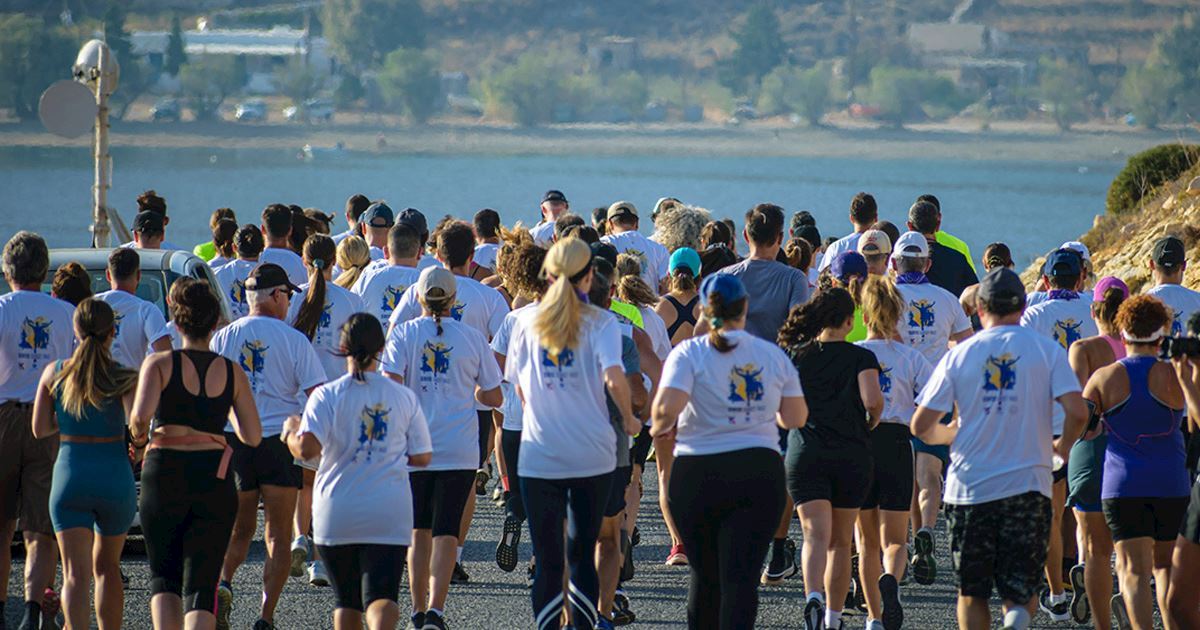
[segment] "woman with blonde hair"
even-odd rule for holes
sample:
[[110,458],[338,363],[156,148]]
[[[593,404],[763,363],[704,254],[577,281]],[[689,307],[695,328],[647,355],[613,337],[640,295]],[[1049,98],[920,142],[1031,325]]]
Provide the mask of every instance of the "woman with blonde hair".
[[[511,336],[505,369],[507,379],[515,384],[525,406],[518,472],[537,565],[532,590],[533,613],[539,628],[559,628],[563,603],[565,562],[570,562],[569,605],[572,627],[589,630],[597,625],[599,585],[594,553],[616,463],[616,448],[605,398],[606,388],[619,410],[625,432],[635,436],[641,429],[641,422],[632,413],[630,391],[622,368],[620,332],[616,318],[583,300],[592,282],[592,250],[579,239],[568,238],[552,245],[542,269],[552,283],[538,306],[522,311]],[[572,527],[564,533],[564,522],[569,519]]]
[[370,248],[363,238],[355,234],[344,239],[337,245],[336,254],[337,267],[341,271],[333,283],[343,288],[350,289],[362,274],[365,269],[371,262]]
[[124,441],[126,418],[133,404],[137,373],[116,363],[110,350],[115,334],[116,317],[110,305],[90,297],[81,301],[74,314],[74,329],[78,343],[71,357],[45,367],[34,400],[33,436],[39,440],[58,433],[61,446],[53,470],[50,498],[50,514],[64,564],[63,609],[69,629],[88,629],[91,616],[87,601],[93,575],[96,583],[95,608],[100,629],[120,628],[123,611],[123,591],[119,562],[127,532],[136,511],[136,491]]

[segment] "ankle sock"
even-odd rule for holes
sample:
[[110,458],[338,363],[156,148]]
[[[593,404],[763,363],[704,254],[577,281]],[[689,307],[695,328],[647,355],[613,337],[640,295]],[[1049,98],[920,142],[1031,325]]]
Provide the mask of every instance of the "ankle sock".
[[840,622],[842,615],[842,611],[835,611],[829,608],[827,608],[825,612],[825,626],[828,628],[835,628],[839,627]]
[[1050,603],[1055,604],[1065,602],[1068,600],[1065,591],[1057,594],[1052,593],[1050,596]]
[[815,592],[808,594],[806,600],[815,600],[824,607],[825,602],[823,594],[819,592]]
[[1014,608],[1007,611],[1004,617],[1004,627],[1010,627],[1016,630],[1026,630],[1030,622],[1030,614],[1023,608]]
[[461,563],[462,559],[463,549],[465,549],[461,546],[459,546],[456,550],[456,562]]

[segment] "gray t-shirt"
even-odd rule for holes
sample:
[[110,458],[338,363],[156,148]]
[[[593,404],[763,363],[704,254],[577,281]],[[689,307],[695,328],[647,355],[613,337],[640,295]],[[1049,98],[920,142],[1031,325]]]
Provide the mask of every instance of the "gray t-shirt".
[[773,342],[777,340],[778,332],[793,307],[803,304],[809,300],[809,286],[807,277],[802,272],[779,262],[754,259],[747,259],[723,269],[722,272],[732,274],[741,280],[749,297],[746,330],[757,337]]
[[[630,455],[630,444],[628,436],[625,431],[620,411],[606,389],[606,402],[616,436],[616,444],[617,464],[618,468],[631,466]],[[623,368],[626,375],[640,374],[640,361],[636,345],[632,338],[625,334],[626,330],[622,326],[622,358]]]

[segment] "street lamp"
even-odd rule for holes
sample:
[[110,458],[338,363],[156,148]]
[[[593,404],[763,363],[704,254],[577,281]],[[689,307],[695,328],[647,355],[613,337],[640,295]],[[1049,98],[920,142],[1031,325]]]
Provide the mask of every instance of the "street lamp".
[[[119,64],[106,43],[100,40],[92,39],[83,45],[78,54],[72,69],[75,80],[89,88],[95,97],[97,109],[94,129],[95,133],[93,146],[94,168],[92,241],[93,247],[106,248],[110,246],[110,222],[107,204],[107,192],[111,185],[111,157],[109,153],[109,142],[108,99],[115,91],[119,82],[120,69]],[[114,212],[112,216],[124,232],[119,216]]]

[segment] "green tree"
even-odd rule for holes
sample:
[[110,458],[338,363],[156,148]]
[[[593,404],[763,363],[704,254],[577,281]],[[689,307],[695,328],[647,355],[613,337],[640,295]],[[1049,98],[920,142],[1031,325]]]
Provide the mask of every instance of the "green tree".
[[438,109],[440,92],[440,75],[436,60],[420,50],[402,48],[393,51],[387,55],[383,68],[378,76],[379,85],[387,102],[393,107],[404,110],[416,123],[424,123]]
[[820,64],[810,68],[801,69],[790,66],[779,66],[763,78],[758,103],[760,112],[769,114],[798,113],[812,126],[819,126],[823,117],[831,103],[832,72],[827,64]]
[[398,48],[422,49],[425,45],[426,17],[419,0],[324,0],[324,10],[322,22],[326,38],[330,41],[341,60],[357,72],[380,64],[390,52]]
[[133,55],[130,35],[125,28],[126,14],[119,4],[113,3],[108,5],[103,17],[103,30],[104,38],[120,67],[120,76],[118,89],[110,99],[110,112],[113,117],[119,120],[124,118],[131,104],[147,91],[154,80],[153,73],[146,63]]
[[641,75],[634,71],[628,71],[610,79],[604,90],[606,100],[625,109],[635,117],[639,115],[645,107],[649,97],[649,91],[647,83]]
[[530,126],[552,120],[558,96],[563,85],[562,73],[542,53],[530,51],[521,55],[514,64],[505,67],[488,77],[484,83],[484,91],[487,107],[494,112],[503,112],[521,125]]
[[730,32],[737,48],[730,57],[721,61],[718,67],[718,77],[721,83],[736,92],[746,93],[756,87],[764,76],[785,60],[787,48],[782,38],[779,21],[773,9],[761,2],[754,5],[747,11],[742,28]]
[[169,36],[165,55],[164,66],[164,70],[171,76],[177,76],[180,70],[187,62],[187,56],[185,48],[185,43],[182,31],[180,18],[177,15],[172,17],[171,26],[171,31]]
[[4,70],[0,75],[0,107],[9,107],[20,118],[24,120],[36,118],[39,99],[43,91],[56,80],[69,78],[76,51],[76,42],[57,27],[49,27],[40,19],[20,14],[0,15],[0,65]]
[[1119,90],[1120,102],[1130,109],[1140,124],[1150,129],[1156,128],[1164,118],[1170,115],[1172,99],[1179,89],[1182,81],[1178,73],[1169,68],[1153,64],[1130,66],[1121,82]]
[[880,108],[879,118],[899,128],[906,122],[923,119],[931,116],[927,111],[937,114],[948,114],[957,111],[965,104],[965,100],[957,91],[952,81],[929,71],[887,66],[878,66],[870,72],[868,88],[871,102]]
[[340,109],[346,109],[352,107],[366,95],[366,91],[361,81],[358,76],[343,69],[339,76],[337,85],[333,92],[333,98],[335,106]]
[[274,82],[279,92],[290,99],[294,105],[300,106],[306,101],[314,97],[324,86],[324,77],[313,69],[306,61],[303,56],[294,55],[274,74]]
[[1200,104],[1200,17],[1196,14],[1187,14],[1170,28],[1155,37],[1155,45],[1149,62],[1179,79],[1165,95],[1168,102],[1168,112],[1181,108],[1186,112],[1194,112]]
[[206,56],[200,60],[189,63],[180,69],[181,92],[197,120],[207,120],[216,118],[221,104],[231,95],[239,91],[245,84],[247,77],[244,63],[234,56]]
[[1038,69],[1039,76],[1038,91],[1039,96],[1050,111],[1057,126],[1063,131],[1069,130],[1072,124],[1083,118],[1082,103],[1088,92],[1090,78],[1086,69],[1080,65],[1060,58],[1043,57],[1039,60]]

